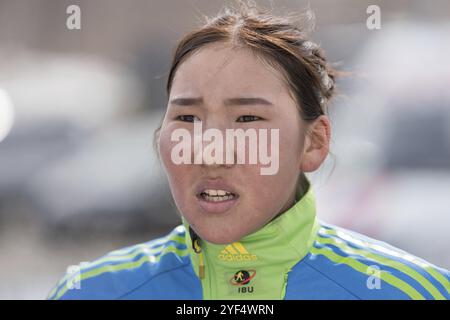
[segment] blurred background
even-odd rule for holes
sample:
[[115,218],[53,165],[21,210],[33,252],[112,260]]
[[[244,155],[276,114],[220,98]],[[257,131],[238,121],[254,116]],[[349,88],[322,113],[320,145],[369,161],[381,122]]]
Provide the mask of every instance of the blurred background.
[[[69,265],[92,260],[112,250],[145,241],[165,234],[180,222],[164,176],[152,145],[153,133],[162,119],[166,104],[165,83],[173,47],[184,34],[200,23],[202,15],[213,15],[225,4],[221,0],[129,0],[0,0],[0,299],[43,299]],[[329,59],[339,68],[354,73],[338,82],[340,94],[329,110],[333,126],[332,153],[320,170],[311,175],[318,200],[318,215],[322,219],[390,243],[445,268],[450,268],[450,9],[449,1],[411,1],[317,0],[309,4],[316,17],[313,39],[323,46]],[[257,4],[275,7],[275,12],[300,11],[308,6],[308,1],[261,1]],[[70,30],[66,27],[67,7],[75,4],[81,8],[81,30]],[[378,5],[381,10],[381,29],[370,30],[366,25],[368,5]]]

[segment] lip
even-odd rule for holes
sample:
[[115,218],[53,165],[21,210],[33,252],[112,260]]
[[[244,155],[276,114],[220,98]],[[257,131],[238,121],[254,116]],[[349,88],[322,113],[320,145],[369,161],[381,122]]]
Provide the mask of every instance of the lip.
[[[195,196],[200,206],[205,212],[217,214],[226,212],[234,206],[236,205],[240,197],[239,193],[237,191],[231,184],[227,183],[224,179],[220,178],[216,178],[214,179],[207,179],[203,180],[196,186],[195,191]],[[200,197],[200,193],[206,189],[218,189],[227,191],[234,194],[236,198],[217,202],[208,201]]]

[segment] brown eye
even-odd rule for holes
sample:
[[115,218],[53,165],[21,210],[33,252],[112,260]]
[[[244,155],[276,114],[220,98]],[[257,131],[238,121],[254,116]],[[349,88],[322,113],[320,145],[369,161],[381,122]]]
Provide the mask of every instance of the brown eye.
[[235,121],[240,122],[249,122],[259,120],[261,120],[261,118],[256,116],[250,115],[245,115],[241,116]]
[[185,122],[197,122],[201,120],[197,117],[193,115],[181,115],[176,117],[176,120],[179,120]]

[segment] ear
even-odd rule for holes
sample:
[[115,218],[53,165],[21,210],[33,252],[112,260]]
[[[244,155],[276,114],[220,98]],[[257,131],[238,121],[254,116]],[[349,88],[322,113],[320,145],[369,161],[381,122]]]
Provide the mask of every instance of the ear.
[[154,131],[153,142],[153,146],[154,150],[156,153],[158,159],[160,159],[160,135],[162,124]]
[[305,172],[311,172],[318,169],[328,155],[331,136],[331,125],[328,116],[322,115],[313,121],[315,122],[309,124],[306,131],[302,157],[300,163],[300,171]]

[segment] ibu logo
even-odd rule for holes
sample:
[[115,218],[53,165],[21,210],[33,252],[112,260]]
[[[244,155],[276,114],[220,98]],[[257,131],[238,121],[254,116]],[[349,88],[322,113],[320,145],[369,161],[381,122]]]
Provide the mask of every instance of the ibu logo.
[[254,287],[249,285],[251,281],[255,276],[256,274],[256,270],[238,270],[233,276],[230,280],[230,283],[234,286],[238,286],[238,293],[253,293],[254,289]]

